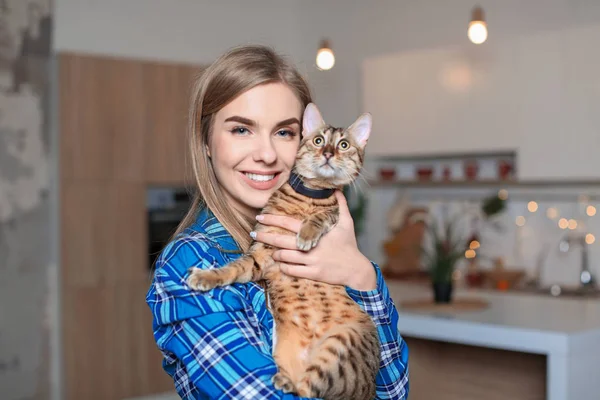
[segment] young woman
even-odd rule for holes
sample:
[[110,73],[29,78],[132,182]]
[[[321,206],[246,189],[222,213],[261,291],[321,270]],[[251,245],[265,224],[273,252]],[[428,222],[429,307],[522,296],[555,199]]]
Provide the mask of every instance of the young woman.
[[[171,241],[158,258],[154,278],[146,300],[153,314],[154,338],[164,357],[163,368],[173,378],[178,394],[184,399],[294,399],[299,398],[276,389],[270,379],[278,371],[272,355],[273,319],[266,305],[263,287],[255,283],[237,284],[204,292],[193,291],[184,283],[190,267],[213,268],[225,265],[249,247],[251,240],[250,233],[258,215],[272,193],[288,179],[300,141],[302,114],[311,97],[307,84],[295,68],[269,48],[258,46],[245,46],[227,52],[207,68],[195,84],[189,120],[189,143],[197,190],[193,205]],[[294,236],[258,234],[257,240],[283,248],[274,255],[285,273],[328,283],[344,285],[350,297],[372,317],[378,329],[381,345],[381,367],[376,379],[378,399],[406,399],[408,394],[408,350],[397,329],[398,315],[379,268],[358,251],[351,217],[343,195],[336,193],[340,204],[340,221],[310,252],[296,251]],[[298,232],[300,220],[263,214],[261,222]]]

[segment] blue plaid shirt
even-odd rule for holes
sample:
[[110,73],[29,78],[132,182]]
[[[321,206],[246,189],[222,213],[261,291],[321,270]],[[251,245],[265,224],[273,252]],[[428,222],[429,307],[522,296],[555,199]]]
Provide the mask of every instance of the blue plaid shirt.
[[[240,249],[232,238],[210,211],[202,210],[196,221],[165,248],[157,260],[155,273],[146,300],[152,312],[154,336],[158,347],[164,356],[163,368],[174,380],[176,390],[182,399],[299,399],[299,397],[275,389],[270,379],[278,370],[272,356],[273,317],[266,307],[264,290],[257,283],[237,284],[204,292],[193,292],[185,283],[188,268],[195,267],[207,269],[220,267],[241,255],[232,252]],[[370,291],[358,291],[347,287],[348,293],[373,319],[377,326],[381,343],[381,366],[376,379],[378,399],[408,399],[408,348],[397,330],[398,314],[378,266],[374,265],[377,275],[377,289]]]

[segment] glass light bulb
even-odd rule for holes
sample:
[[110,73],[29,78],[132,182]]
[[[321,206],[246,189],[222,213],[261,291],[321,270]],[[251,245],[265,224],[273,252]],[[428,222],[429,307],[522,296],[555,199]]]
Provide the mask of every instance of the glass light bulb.
[[334,66],[335,62],[335,58],[331,49],[327,48],[323,48],[318,51],[316,59],[316,63],[318,68],[322,70],[329,70]]
[[472,21],[469,25],[468,32],[468,36],[471,41],[476,44],[480,44],[486,41],[488,35],[486,23],[482,21]]

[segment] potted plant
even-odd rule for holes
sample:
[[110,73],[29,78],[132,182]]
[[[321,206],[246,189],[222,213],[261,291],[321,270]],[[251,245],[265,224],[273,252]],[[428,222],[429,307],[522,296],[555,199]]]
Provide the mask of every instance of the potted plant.
[[452,301],[453,279],[453,273],[458,262],[464,256],[467,249],[464,238],[456,237],[453,231],[454,220],[450,222],[442,229],[433,221],[427,225],[431,240],[430,248],[423,248],[422,252],[431,280],[435,303],[448,303]]

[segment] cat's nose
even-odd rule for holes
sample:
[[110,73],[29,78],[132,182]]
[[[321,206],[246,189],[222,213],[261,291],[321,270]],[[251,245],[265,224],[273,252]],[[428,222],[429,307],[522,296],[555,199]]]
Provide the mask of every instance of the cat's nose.
[[329,160],[333,155],[333,153],[331,152],[324,152],[323,154],[326,159]]

